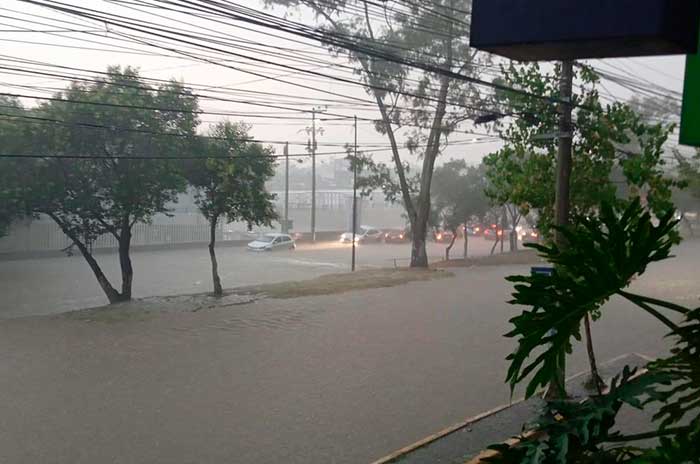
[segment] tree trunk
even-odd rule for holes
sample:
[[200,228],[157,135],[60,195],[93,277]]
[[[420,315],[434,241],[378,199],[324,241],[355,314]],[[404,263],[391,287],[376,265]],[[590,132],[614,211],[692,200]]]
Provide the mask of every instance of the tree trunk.
[[208,247],[211,260],[212,270],[212,274],[214,291],[214,295],[219,296],[223,296],[223,291],[220,279],[218,272],[218,265],[215,252],[216,232],[216,227],[218,220],[217,216],[210,220],[210,241]]
[[493,255],[497,246],[501,240],[501,239],[497,234],[496,238],[496,242],[495,240],[493,247],[491,248],[490,255]]
[[591,371],[591,379],[595,386],[597,394],[601,396],[604,383],[599,374],[596,361],[591,334],[590,316],[586,313],[584,320],[584,325],[585,329],[587,350]]
[[122,223],[119,239],[119,256],[122,279],[122,290],[119,296],[119,301],[127,301],[131,300],[132,294],[133,270],[132,263],[130,257],[130,244],[132,236],[131,227],[128,217]]
[[100,286],[107,297],[110,304],[121,302],[121,296],[111,284],[92,255],[89,249],[85,245],[78,241],[79,242],[74,242],[93,272]]
[[463,258],[466,260],[468,257],[468,235],[465,226],[464,237],[464,241]]
[[449,259],[450,252],[456,240],[457,236],[457,230],[453,231],[453,235],[450,243],[446,249],[445,253],[445,257],[446,261],[449,261],[450,257]]
[[417,267],[428,268],[428,262],[426,246],[427,226],[427,217],[422,221],[420,212],[412,226],[413,230],[412,242],[411,259],[410,267]]
[[49,215],[59,227],[73,242],[78,248],[91,269],[104,293],[107,297],[110,304],[116,303],[120,301],[120,294],[111,284],[107,278],[99,265],[92,255],[91,252],[86,245],[81,242],[77,237],[72,234],[68,228],[64,226],[62,222],[56,217],[52,215]]

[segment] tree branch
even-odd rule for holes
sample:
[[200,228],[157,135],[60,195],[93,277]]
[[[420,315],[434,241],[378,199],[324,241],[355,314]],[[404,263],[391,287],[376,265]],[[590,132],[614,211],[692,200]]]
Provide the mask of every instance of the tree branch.
[[634,298],[644,302],[669,309],[677,312],[682,314],[686,314],[689,312],[688,308],[666,301],[653,298],[641,295],[634,294],[629,292],[621,291],[620,290],[620,294],[626,298]]

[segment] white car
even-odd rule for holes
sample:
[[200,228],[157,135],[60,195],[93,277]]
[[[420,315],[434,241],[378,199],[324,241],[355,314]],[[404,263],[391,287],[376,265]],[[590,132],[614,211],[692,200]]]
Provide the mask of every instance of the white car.
[[259,237],[247,245],[248,250],[253,251],[270,251],[274,249],[296,249],[296,244],[293,238],[289,234],[269,233]]
[[[368,226],[361,226],[355,235],[355,243],[373,242],[380,242],[383,238],[383,233],[379,230],[375,228]],[[352,232],[344,232],[340,237],[340,243],[352,243]]]

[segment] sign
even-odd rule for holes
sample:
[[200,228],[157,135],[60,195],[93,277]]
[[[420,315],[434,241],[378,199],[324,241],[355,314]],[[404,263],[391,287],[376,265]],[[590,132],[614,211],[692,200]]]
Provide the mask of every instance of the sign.
[[696,54],[698,45],[697,37],[700,26],[700,2],[696,0],[473,0],[470,38],[472,47],[520,61],[561,60],[682,54]]
[[686,60],[686,71],[685,75],[681,122],[679,143],[685,145],[700,146],[700,54],[694,54],[688,56]]

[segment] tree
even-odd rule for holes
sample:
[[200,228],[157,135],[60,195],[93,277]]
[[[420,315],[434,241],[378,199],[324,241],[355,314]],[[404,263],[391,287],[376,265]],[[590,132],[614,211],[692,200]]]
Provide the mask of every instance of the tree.
[[[378,108],[381,118],[375,124],[376,130],[388,138],[392,153],[392,167],[383,164],[366,166],[370,171],[369,178],[377,180],[375,187],[383,189],[388,198],[400,198],[409,220],[412,232],[411,267],[427,267],[426,239],[431,208],[431,194],[432,178],[436,160],[448,138],[464,120],[473,118],[473,108],[467,104],[480,94],[473,84],[452,79],[445,74],[423,71],[363,52],[370,49],[380,55],[389,54],[407,60],[417,60],[430,66],[472,77],[477,76],[481,68],[475,51],[469,47],[469,20],[470,0],[433,0],[427,5],[420,2],[408,2],[394,9],[388,1],[375,3],[362,0],[334,0],[319,2],[315,0],[267,0],[267,4],[277,4],[292,8],[300,6],[310,7],[327,35],[349,39],[354,45],[353,50],[333,46],[329,47],[333,54],[346,56]],[[411,180],[406,168],[408,164],[401,156],[398,134],[401,129],[410,129],[405,147],[422,161],[420,171]]]
[[249,134],[250,126],[242,123],[221,122],[210,130],[210,138],[202,143],[202,147],[198,152],[202,157],[186,164],[185,174],[189,184],[194,190],[195,202],[203,216],[207,219],[210,227],[210,240],[208,248],[211,260],[214,294],[220,297],[223,293],[215,251],[216,229],[220,220],[248,222],[249,226],[262,224],[269,225],[276,217],[273,202],[274,196],[266,191],[265,182],[274,175],[274,161],[272,149],[253,142]]
[[[26,125],[19,124],[17,117],[23,115],[25,111],[20,102],[15,98],[0,96],[0,113],[3,117],[0,121],[0,154],[10,155],[23,153],[23,143],[29,136]],[[17,162],[14,158],[1,157],[0,162],[0,237],[7,234],[12,223],[25,215],[21,204],[14,195],[15,175],[18,169]]]
[[[489,204],[484,192],[486,185],[483,166],[476,167],[468,166],[464,160],[457,160],[453,159],[435,169],[434,177],[435,185],[433,194],[435,209],[443,227],[452,232],[452,239],[445,252],[446,260],[449,260],[449,255],[457,237],[460,227],[465,227],[473,216],[482,217],[488,209]],[[468,235],[464,229],[464,258],[467,258]]]
[[[619,103],[602,106],[597,88],[598,76],[586,66],[580,66],[576,76],[581,85],[579,93],[574,95],[576,125],[573,134],[573,168],[571,180],[571,216],[585,216],[596,210],[601,203],[625,200],[617,197],[621,191],[614,175],[620,173],[627,197],[643,197],[650,210],[660,214],[674,207],[671,201],[672,187],[677,184],[666,172],[663,145],[674,128],[672,124],[649,124],[627,105]],[[502,113],[515,115],[514,120],[509,124],[496,123],[495,128],[506,141],[503,148],[485,158],[489,183],[488,195],[497,203],[516,205],[524,216],[534,209],[538,211],[538,227],[547,236],[553,220],[558,113],[549,98],[558,99],[559,66],[549,73],[543,73],[536,63],[525,66],[511,65],[504,70],[504,84],[547,97],[543,99],[537,99],[512,92],[499,92],[497,97],[502,107]]]
[[[25,149],[43,157],[19,159],[15,170],[13,199],[22,203],[29,214],[49,216],[73,242],[87,262],[110,303],[130,300],[132,294],[133,270],[130,253],[133,226],[139,222],[148,222],[156,213],[168,213],[168,207],[186,187],[181,172],[181,163],[174,158],[189,154],[197,123],[197,100],[180,82],[172,81],[154,88],[140,78],[136,69],[111,67],[104,78],[91,83],[75,82],[66,90],[55,95],[54,100],[40,106],[20,120],[31,125],[31,137],[25,140]],[[118,243],[121,274],[121,291],[117,290],[110,282],[92,253],[91,243],[104,234],[111,234]]]
[[651,123],[662,121],[666,121],[672,118],[676,120],[680,119],[681,108],[676,99],[670,95],[665,97],[657,96],[651,96],[641,97],[635,94],[628,102],[629,107],[637,114],[641,116],[646,122]]
[[[675,125],[661,123],[651,124],[625,104],[619,103],[603,106],[597,88],[599,78],[588,66],[579,66],[574,77],[580,82],[579,91],[572,98],[576,123],[571,134],[573,167],[570,182],[570,208],[572,220],[594,214],[602,204],[624,204],[632,199],[643,198],[647,208],[660,216],[674,209],[672,198],[673,187],[678,184],[664,169],[663,146]],[[501,108],[501,114],[515,116],[510,124],[495,123],[495,128],[506,142],[503,148],[485,158],[490,187],[487,192],[496,203],[516,205],[525,216],[533,209],[537,210],[539,232],[548,238],[553,223],[555,198],[557,139],[563,134],[558,133],[558,114],[551,100],[559,99],[559,86],[561,66],[557,65],[552,72],[543,73],[538,64],[519,66],[512,64],[503,70],[503,84],[545,97],[536,98],[510,91],[499,91],[496,96]],[[584,319],[593,381],[599,384],[588,315]],[[620,189],[614,180],[615,174],[621,174],[625,189]],[[618,197],[622,191],[627,198]]]

